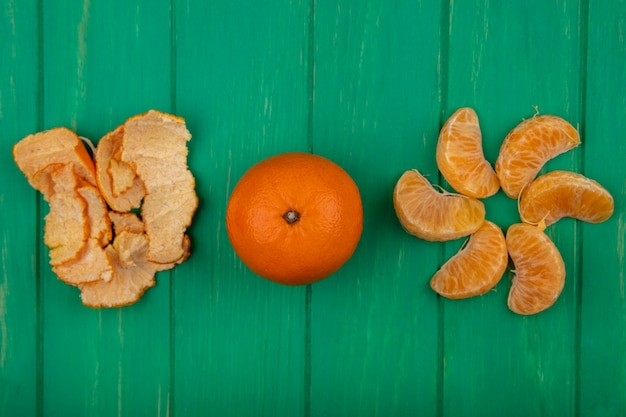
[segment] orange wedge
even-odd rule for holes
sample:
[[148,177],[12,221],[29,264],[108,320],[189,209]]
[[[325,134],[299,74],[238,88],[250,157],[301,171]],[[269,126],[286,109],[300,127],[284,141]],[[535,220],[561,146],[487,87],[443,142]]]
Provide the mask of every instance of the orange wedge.
[[482,137],[477,114],[472,108],[459,108],[446,122],[440,132],[436,150],[436,159],[438,167],[443,176],[455,191],[474,198],[486,198],[496,193],[500,187],[495,171],[485,158],[482,145]]
[[524,315],[534,314],[547,309],[555,303],[562,291],[566,274],[564,262],[556,246],[544,232],[544,227],[522,223],[510,226],[506,235],[506,242],[509,254],[514,264],[514,276],[508,298],[508,306],[513,312]]
[[393,196],[394,207],[398,218],[401,224],[408,233],[420,238],[430,241],[446,241],[466,236],[477,231],[484,222],[485,214],[484,204],[479,200],[459,194],[437,191],[429,181],[416,170],[405,171],[396,184]]
[[603,187],[599,183],[580,174],[561,170],[556,170],[540,176],[531,183],[522,191],[519,202],[520,215],[523,221],[536,224],[543,220],[547,226],[554,223],[564,217],[572,217],[586,222],[595,223],[602,222],[610,218],[614,211],[614,201],[612,195]]
[[508,255],[504,233],[498,226],[491,222],[486,220],[480,228],[472,234],[467,243],[435,273],[430,282],[431,288],[439,294],[450,299],[460,299],[484,294],[497,284],[505,272],[508,261]]
[[551,115],[541,115],[525,120],[516,126],[504,139],[495,166],[496,173],[503,191],[511,198],[517,199],[524,187],[532,181],[543,166],[547,161],[579,145],[580,141],[578,132],[572,125],[562,118]]

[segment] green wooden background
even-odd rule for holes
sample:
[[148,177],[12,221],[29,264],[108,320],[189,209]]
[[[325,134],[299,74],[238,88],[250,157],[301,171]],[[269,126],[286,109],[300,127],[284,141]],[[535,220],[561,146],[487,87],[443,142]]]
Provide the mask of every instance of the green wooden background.
[[[0,0],[0,416],[29,416],[626,416],[626,292],[625,288],[626,110],[626,2],[614,0],[437,1],[429,0]],[[435,145],[440,126],[457,107],[474,106],[481,120],[486,157],[494,163],[502,139],[516,123],[538,111],[563,116],[580,130],[583,145],[551,161],[545,169],[568,168],[598,180],[615,196],[616,212],[608,222],[594,226],[566,219],[548,230],[563,255],[568,270],[564,292],[552,309],[535,316],[521,317],[505,307],[511,276],[508,272],[494,290],[479,298],[455,302],[437,297],[428,286],[429,278],[462,242],[430,243],[406,235],[394,215],[391,193],[402,171],[417,167],[436,183]],[[186,263],[157,277],[157,284],[135,306],[97,311],[81,305],[77,290],[57,280],[51,272],[41,234],[47,206],[12,162],[11,148],[22,136],[56,126],[66,126],[95,141],[130,116],[153,108],[183,116],[192,134],[188,164],[196,177],[200,204],[190,231],[193,254]],[[335,276],[310,286],[285,287],[259,279],[237,259],[228,241],[224,221],[227,198],[238,178],[255,162],[276,152],[304,150],[333,159],[351,174],[361,189],[365,216],[363,237],[353,257]],[[505,228],[518,220],[515,202],[500,193],[486,200],[487,217]]]

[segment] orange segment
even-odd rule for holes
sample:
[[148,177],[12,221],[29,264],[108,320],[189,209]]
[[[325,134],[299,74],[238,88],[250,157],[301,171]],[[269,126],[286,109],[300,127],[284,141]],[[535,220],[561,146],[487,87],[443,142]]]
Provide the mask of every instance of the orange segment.
[[482,137],[477,114],[472,108],[460,108],[447,120],[440,132],[436,150],[436,159],[438,167],[444,178],[458,192],[476,198],[486,198],[496,193],[500,187],[498,179],[493,168],[485,158],[482,145]]
[[564,217],[572,217],[586,222],[595,223],[602,222],[610,218],[614,211],[614,200],[610,193],[597,182],[580,174],[567,171],[557,170],[540,176],[525,188],[520,197],[519,205],[520,215],[523,221],[531,223],[537,223],[544,219],[546,226],[554,223]]
[[478,230],[472,234],[466,245],[462,248],[439,269],[430,281],[431,288],[439,294],[450,299],[465,298],[484,294],[498,283],[507,267],[508,255],[504,233],[498,226],[491,222],[486,220]]
[[507,230],[506,241],[509,254],[514,264],[514,276],[508,298],[508,306],[513,312],[525,315],[538,313],[548,308],[554,304],[561,293],[564,285],[566,271],[563,260],[556,246],[544,232],[542,227],[526,224],[514,224]]
[[523,188],[532,181],[543,166],[547,161],[579,145],[580,139],[577,130],[565,120],[557,116],[549,115],[541,115],[525,120],[516,126],[504,139],[495,166],[495,170],[503,190],[509,197],[517,199]]
[[427,179],[416,170],[409,170],[402,175],[395,186],[393,198],[396,213],[401,224],[407,232],[417,237],[431,241],[446,241],[466,236],[478,230],[485,220],[485,208],[483,203],[476,199],[459,194],[437,191]]

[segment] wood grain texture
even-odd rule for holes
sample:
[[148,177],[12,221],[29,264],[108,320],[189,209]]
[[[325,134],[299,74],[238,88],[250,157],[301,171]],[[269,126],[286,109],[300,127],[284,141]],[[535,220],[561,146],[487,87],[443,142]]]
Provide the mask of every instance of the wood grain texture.
[[[513,274],[507,271],[496,288],[482,297],[456,302],[444,301],[442,316],[444,333],[444,372],[443,415],[534,415],[575,414],[574,375],[576,371],[575,355],[578,266],[575,227],[573,222],[566,221],[547,230],[564,257],[567,271],[567,284],[557,303],[543,314],[529,317],[518,316],[508,310],[506,304]],[[446,117],[462,106],[473,106],[479,115],[486,158],[493,164],[505,135],[522,120],[536,113],[561,115],[577,127],[580,121],[579,106],[580,92],[578,71],[579,67],[580,32],[571,29],[579,25],[578,7],[575,2],[501,2],[496,4],[477,1],[453,4],[450,13]],[[515,201],[508,198],[501,192],[485,201],[487,216],[505,230],[512,224],[520,221]],[[578,149],[547,163],[544,170],[559,168],[577,170]],[[460,246],[459,241],[446,244],[446,257],[452,256]],[[511,399],[515,397],[526,398],[511,409]],[[559,51],[559,59],[553,59],[555,51]],[[487,391],[490,395],[488,402],[485,397]]]
[[[170,1],[156,1],[139,4],[123,1],[94,2],[86,1],[43,2],[43,128],[66,126],[95,142],[130,116],[154,108],[164,111],[171,111]],[[47,250],[40,239],[40,255],[43,313],[43,414],[63,414],[88,415],[95,410],[101,415],[166,415],[170,399],[170,352],[169,273],[160,273],[157,277],[157,286],[147,291],[139,303],[130,308],[94,310],[82,306],[78,290],[59,281],[49,269]],[[41,211],[46,212],[48,204],[41,202]],[[68,393],[73,393],[72,400],[68,401]]]
[[391,197],[394,185],[404,170],[418,168],[430,176],[436,175],[433,140],[437,135],[440,109],[437,72],[439,48],[438,38],[440,8],[436,3],[421,5],[411,2],[392,3],[383,1],[368,2],[339,0],[335,2],[317,2],[315,10],[315,81],[313,117],[313,151],[340,163],[354,178],[361,191],[364,208],[364,233],[352,260],[330,279],[312,287],[311,318],[311,414],[316,416],[387,415],[435,415],[437,408],[438,335],[437,318],[437,300],[429,291],[427,273],[436,269],[437,248],[406,235],[396,219]]
[[38,70],[39,62],[39,25],[37,3],[33,1],[25,1],[18,4],[1,2],[2,18],[0,22],[0,241],[0,415],[35,415],[40,409],[41,382],[40,319],[37,258],[39,218],[36,192],[28,187],[23,175],[12,161],[12,146],[20,138],[39,128],[39,102],[40,98]]
[[215,415],[249,416],[301,415],[305,409],[305,375],[306,287],[285,287],[263,280],[249,271],[234,254],[226,235],[225,216],[227,200],[239,177],[256,162],[275,153],[309,150],[308,132],[309,68],[308,33],[309,11],[307,3],[295,2],[246,0],[234,2],[180,1],[176,9],[176,111],[186,116],[194,138],[190,144],[189,164],[196,177],[200,206],[190,233],[194,246],[192,258],[175,271],[173,315],[175,350],[173,411],[178,415],[206,415],[208,410]]
[[[0,416],[102,415],[135,416],[553,416],[626,416],[626,312],[624,270],[626,147],[621,137],[626,121],[626,6],[604,0],[501,2],[486,1],[452,2],[401,0],[266,1],[240,0],[72,1],[0,0]],[[475,108],[480,119],[486,158],[493,163],[506,132],[535,113],[561,115],[579,129],[583,145],[549,162],[543,170],[571,169],[599,181],[615,196],[615,215],[605,223],[592,225],[566,219],[547,229],[566,260],[567,275],[564,293],[552,308],[533,317],[516,316],[505,307],[512,274],[507,272],[495,289],[482,297],[453,301],[438,297],[428,286],[431,275],[462,245],[461,240],[441,244],[419,240],[402,231],[392,205],[392,188],[404,170],[417,168],[433,182],[448,187],[437,171],[435,149],[439,129],[450,114],[463,105]],[[77,291],[52,275],[42,237],[47,204],[32,190],[11,159],[11,146],[25,135],[55,126],[66,126],[95,141],[133,115],[153,108],[183,116],[192,135],[188,164],[196,179],[200,204],[191,229],[192,255],[186,263],[157,276],[157,283],[135,306],[96,311],[82,306]],[[225,227],[226,203],[239,177],[256,162],[275,153],[295,150],[323,155],[343,166],[360,188],[364,205],[364,234],[352,259],[332,277],[309,286],[287,287],[265,281],[248,270],[231,249]],[[505,228],[519,220],[516,203],[501,192],[485,200],[488,218]]]
[[589,25],[587,50],[588,58],[584,67],[586,77],[584,135],[585,140],[583,166],[585,175],[598,181],[611,192],[615,199],[615,213],[607,222],[597,225],[581,225],[582,245],[581,258],[582,264],[581,301],[580,310],[579,377],[580,414],[592,416],[615,415],[626,415],[626,398],[624,394],[626,382],[626,357],[623,350],[626,345],[626,301],[625,278],[626,264],[625,253],[626,231],[626,144],[620,136],[626,127],[626,96],[622,87],[626,84],[626,42],[624,35],[626,28],[626,5],[621,3],[615,7],[608,7],[607,2],[593,0],[589,2],[588,17]]

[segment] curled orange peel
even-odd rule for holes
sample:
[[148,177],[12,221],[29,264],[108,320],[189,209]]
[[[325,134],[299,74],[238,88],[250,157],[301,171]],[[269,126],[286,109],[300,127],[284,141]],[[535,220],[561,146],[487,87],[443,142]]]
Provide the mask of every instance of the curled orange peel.
[[[170,181],[135,176],[134,158],[123,161],[115,159],[123,169],[109,169],[109,158],[117,158],[122,154],[121,143],[111,145],[110,136],[123,133],[127,123],[147,117],[154,121],[146,141],[142,142],[141,134],[134,135],[134,157],[141,158],[143,152],[159,159],[158,147],[164,145],[167,152],[172,131],[157,121],[175,119],[186,132],[184,119],[153,110],[131,118],[124,124],[108,134],[96,146],[87,138],[80,136],[66,128],[55,128],[25,137],[13,147],[14,160],[31,185],[44,194],[44,199],[50,203],[50,211],[46,218],[44,241],[49,247],[50,261],[53,271],[60,280],[81,289],[83,305],[96,308],[125,306],[137,302],[146,289],[155,284],[154,277],[157,272],[170,269],[186,260],[190,253],[190,238],[183,232],[190,224],[198,202],[195,192],[195,182],[190,172],[185,171],[192,188],[184,191],[192,194],[191,204],[186,205],[183,218],[187,219],[175,232],[181,236],[177,239],[159,235],[160,240],[180,247],[175,249],[173,259],[154,260],[149,258],[150,244],[153,234],[171,228],[171,218],[177,217],[174,213],[161,220],[142,208],[142,220],[129,210],[139,206],[144,196],[143,181]],[[157,195],[160,200],[153,203],[178,207],[180,196],[176,187],[161,189]],[[97,170],[101,145],[109,146],[104,169]],[[186,141],[190,139],[190,133],[180,150],[176,160],[186,168]],[[132,189],[136,193],[133,200],[123,200],[121,205],[116,199]],[[153,170],[149,174],[156,176],[169,174]],[[150,219],[150,228],[144,225],[144,219]]]

